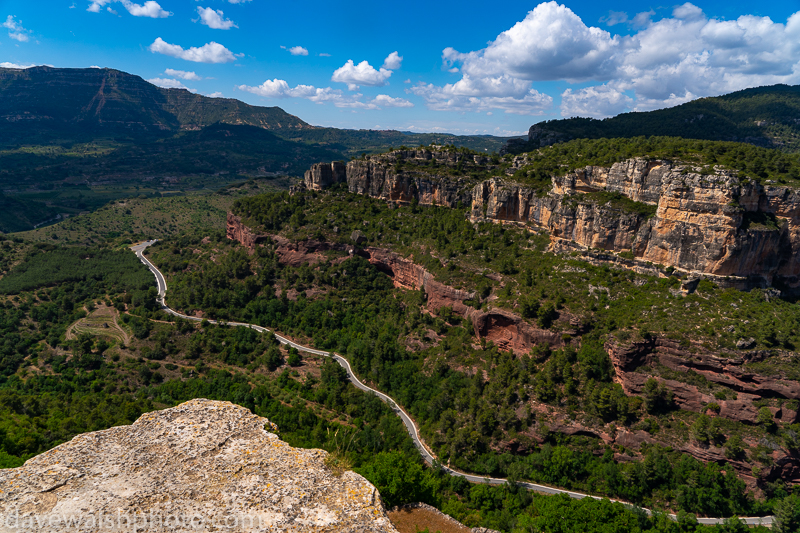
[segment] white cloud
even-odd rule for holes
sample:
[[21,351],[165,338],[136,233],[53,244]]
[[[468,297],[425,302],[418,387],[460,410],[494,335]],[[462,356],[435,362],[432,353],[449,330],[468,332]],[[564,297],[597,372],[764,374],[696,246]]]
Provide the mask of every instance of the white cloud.
[[12,39],[22,42],[27,42],[29,39],[28,33],[31,33],[22,26],[21,21],[16,20],[14,16],[8,14],[6,21],[1,25],[8,30],[8,36]]
[[207,95],[205,96],[212,98],[224,98],[224,94],[218,91]]
[[394,51],[386,58],[383,64],[382,68],[390,70],[396,70],[400,68],[402,63],[403,57],[399,55],[397,51]]
[[232,20],[223,18],[223,11],[210,8],[204,8],[198,6],[197,11],[200,17],[201,23],[213,29],[218,29],[227,30],[231,28],[239,28]]
[[646,12],[641,12],[634,16],[631,22],[634,27],[639,28],[648,27],[651,23],[651,19],[656,13],[652,9]]
[[540,93],[534,89],[530,89],[524,94],[512,96],[479,96],[462,93],[452,84],[448,84],[443,87],[439,87],[429,84],[420,83],[406,91],[424,98],[429,109],[445,111],[470,112],[482,112],[493,109],[501,109],[507,113],[525,115],[541,115],[552,109],[553,100],[550,96]]
[[172,13],[164,10],[158,3],[153,0],[148,0],[142,5],[136,4],[128,0],[121,0],[123,5],[131,15],[139,17],[160,18],[164,18],[169,17]]
[[179,80],[164,78],[153,78],[147,80],[148,82],[163,88],[176,88],[187,89]]
[[318,56],[321,57],[331,57],[331,54],[327,53],[319,53]]
[[289,51],[291,55],[300,56],[307,56],[309,51],[305,48],[301,46],[296,46],[289,48],[285,46],[281,46],[282,49],[287,50]]
[[623,12],[613,11],[609,11],[609,15],[605,17],[601,17],[599,21],[604,23],[609,26],[613,26],[619,24],[628,22],[628,18],[627,13]]
[[[163,9],[155,0],[148,0],[141,4],[137,4],[129,0],[92,0],[86,11],[97,13],[101,11],[102,7],[112,3],[118,2],[122,3],[126,10],[132,15],[137,17],[158,18],[166,18],[173,14]],[[116,15],[116,11],[108,7],[107,10]]]
[[605,78],[616,71],[615,53],[620,41],[619,37],[612,37],[607,31],[592,27],[587,27],[576,14],[566,7],[553,1],[540,4],[529,13],[525,19],[501,34],[483,50],[462,54],[452,48],[446,48],[443,53],[443,59],[448,66],[459,62],[463,73],[476,77],[495,76],[506,74],[518,78],[529,80],[547,80],[554,79],[581,80]]
[[118,0],[92,0],[92,1],[87,9],[87,11],[96,13],[100,12],[101,8],[106,5],[114,2]]
[[414,107],[413,103],[405,99],[401,98],[394,98],[384,94],[380,94],[372,100],[372,103],[379,106],[390,107]]
[[444,68],[461,73],[461,81],[441,86],[421,84],[410,90],[426,99],[429,108],[462,111],[479,110],[493,104],[507,112],[539,114],[548,102],[532,86],[538,81],[596,82],[595,86],[568,90],[562,96],[562,112],[587,116],[605,116],[630,109],[643,110],[673,105],[703,96],[712,96],[760,85],[800,83],[800,12],[790,16],[785,24],[763,17],[744,15],[734,20],[709,19],[699,7],[687,2],[674,8],[671,16],[656,20],[654,11],[641,12],[629,20],[627,14],[611,12],[604,20],[610,25],[626,23],[636,29],[631,35],[615,35],[596,27],[589,27],[567,7],[551,1],[537,6],[521,21],[499,35],[483,49],[464,53],[448,47],[442,53]]
[[363,95],[358,93],[354,94],[346,94],[342,91],[328,87],[324,88],[319,88],[309,85],[298,85],[292,88],[285,80],[277,79],[265,81],[262,85],[256,86],[239,85],[238,89],[268,98],[304,98],[316,103],[332,102],[336,107],[342,108],[365,109],[378,109],[378,104],[374,102],[367,103],[360,100]]
[[213,41],[200,47],[192,47],[188,49],[184,49],[178,45],[170,44],[158,37],[149,47],[149,50],[154,53],[158,53],[194,62],[213,63],[226,63],[236,61],[236,55],[222,45]]
[[377,87],[386,85],[386,80],[392,75],[392,71],[384,68],[377,70],[366,61],[363,61],[356,66],[352,60],[348,60],[345,64],[334,72],[331,79],[332,81],[347,84],[349,90],[354,91],[358,89],[360,85],[375,86]]
[[165,75],[175,78],[179,78],[184,80],[195,81],[202,80],[202,78],[192,71],[187,71],[172,69],[169,68],[165,70]]
[[35,64],[25,65],[17,64],[9,62],[0,62],[0,68],[17,69],[27,69],[36,66]]
[[250,0],[228,0],[229,3],[234,4],[241,4],[246,3],[252,1]]
[[600,85],[573,91],[569,89],[562,93],[561,115],[565,117],[579,116],[583,117],[602,118],[616,115],[623,112],[631,106],[633,99],[622,92],[606,85]]

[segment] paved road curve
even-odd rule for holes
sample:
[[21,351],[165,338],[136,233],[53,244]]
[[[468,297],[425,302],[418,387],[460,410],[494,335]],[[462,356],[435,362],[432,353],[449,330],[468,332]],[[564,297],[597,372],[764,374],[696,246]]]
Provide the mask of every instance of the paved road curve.
[[[313,349],[299,344],[272,332],[279,342],[304,352],[332,358],[344,368],[351,383],[361,390],[374,394],[390,406],[403,422],[420,454],[430,466],[437,460],[424,444],[414,421],[391,397],[360,382],[352,370],[348,361],[336,353]],[[203,319],[182,314],[167,306],[165,300],[167,285],[163,275],[144,255],[144,250],[158,240],[150,240],[131,247],[142,262],[149,268],[156,278],[158,289],[157,301],[161,306],[162,310],[174,316],[193,321],[199,321]],[[602,499],[596,496],[531,483],[519,482],[517,484],[530,490],[548,494],[566,494],[575,499],[591,498]],[[481,477],[460,472],[440,465],[443,470],[453,476],[462,477],[471,482],[501,485],[506,483],[507,479]],[[746,524],[771,526],[773,516],[765,517],[740,517]],[[247,327],[263,333],[272,331],[258,325],[236,322],[220,322],[225,325]],[[698,518],[699,523],[709,525],[717,525],[724,522],[724,518]],[[647,514],[651,514],[651,510],[643,509]],[[673,519],[677,519],[676,515],[668,515]],[[210,323],[220,323],[214,320],[209,320]]]

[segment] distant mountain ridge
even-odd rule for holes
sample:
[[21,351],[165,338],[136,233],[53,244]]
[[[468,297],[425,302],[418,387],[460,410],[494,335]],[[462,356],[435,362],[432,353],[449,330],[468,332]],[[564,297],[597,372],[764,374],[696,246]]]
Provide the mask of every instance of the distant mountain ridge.
[[277,107],[257,107],[232,99],[207,97],[181,89],[166,89],[158,87],[137,76],[113,69],[103,68],[73,69],[39,66],[26,69],[12,69],[0,68],[0,134],[5,145],[81,138],[100,135],[141,137],[166,137],[184,130],[198,129],[219,122],[235,125],[248,125],[270,130],[291,130],[314,129],[311,125]]
[[625,138],[656,135],[708,140],[743,142],[793,153],[800,153],[800,86],[775,85],[742,90],[722,96],[703,98],[670,108],[646,112],[632,112],[605,119],[574,118],[541,122],[531,127],[527,141],[510,141],[506,149],[510,153],[520,153],[558,142],[580,138]]

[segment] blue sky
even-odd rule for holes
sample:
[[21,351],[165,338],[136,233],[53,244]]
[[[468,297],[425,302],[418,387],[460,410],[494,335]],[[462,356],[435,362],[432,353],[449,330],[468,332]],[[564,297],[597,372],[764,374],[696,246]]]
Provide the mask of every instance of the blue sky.
[[754,3],[737,0],[652,5],[637,1],[541,3],[506,0],[502,2],[374,2],[227,0],[0,0],[0,66],[47,64],[59,67],[110,67],[137,74],[162,86],[185,87],[203,94],[236,98],[255,105],[279,106],[312,124],[340,127],[505,135],[521,133],[540,120],[573,116],[605,117],[631,110],[649,110],[749,87],[777,83],[800,84],[800,0],[789,0]]

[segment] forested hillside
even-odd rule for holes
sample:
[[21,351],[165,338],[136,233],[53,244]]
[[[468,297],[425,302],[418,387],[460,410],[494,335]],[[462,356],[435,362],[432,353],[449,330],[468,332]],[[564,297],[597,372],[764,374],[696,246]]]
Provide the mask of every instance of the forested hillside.
[[604,138],[650,136],[668,136],[695,139],[743,142],[791,153],[800,152],[800,86],[775,85],[748,89],[717,97],[701,98],[675,107],[647,112],[632,112],[605,119],[573,118],[541,122],[532,127],[530,142],[509,145],[509,152],[518,153],[540,147],[541,139],[549,138],[548,142],[585,138]]

